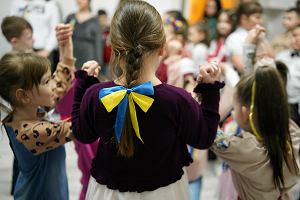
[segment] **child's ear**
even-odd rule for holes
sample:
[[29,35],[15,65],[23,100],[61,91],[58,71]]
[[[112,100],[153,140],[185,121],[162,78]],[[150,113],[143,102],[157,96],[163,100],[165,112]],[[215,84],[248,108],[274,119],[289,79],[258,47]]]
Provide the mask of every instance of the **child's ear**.
[[165,56],[166,54],[166,43],[164,43],[159,49],[159,56]]
[[30,97],[29,97],[24,89],[18,88],[20,89],[17,89],[15,93],[16,97],[16,98],[18,101],[23,103],[24,104],[28,104],[30,101]]
[[15,44],[18,42],[18,38],[17,37],[13,37],[12,39],[11,37],[10,43],[14,45]]
[[242,112],[242,115],[244,123],[249,123],[250,108],[246,107],[247,106],[242,106],[242,110],[241,108]]
[[240,24],[247,23],[248,21],[248,16],[244,14],[242,14],[240,18]]

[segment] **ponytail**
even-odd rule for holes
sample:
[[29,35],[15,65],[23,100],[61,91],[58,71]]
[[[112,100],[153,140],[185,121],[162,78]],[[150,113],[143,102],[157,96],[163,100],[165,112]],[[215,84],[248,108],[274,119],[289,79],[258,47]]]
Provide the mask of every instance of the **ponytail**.
[[[284,161],[292,173],[292,168],[298,172],[298,168],[295,159],[289,129],[289,111],[286,90],[282,79],[276,69],[268,66],[264,66],[257,68],[254,74],[242,79],[237,86],[237,95],[240,101],[243,105],[250,106],[250,123],[252,131],[258,140],[264,144],[267,150],[273,170],[273,180],[276,188],[280,188],[285,185],[283,173],[283,163]],[[288,165],[292,162],[292,167]]]

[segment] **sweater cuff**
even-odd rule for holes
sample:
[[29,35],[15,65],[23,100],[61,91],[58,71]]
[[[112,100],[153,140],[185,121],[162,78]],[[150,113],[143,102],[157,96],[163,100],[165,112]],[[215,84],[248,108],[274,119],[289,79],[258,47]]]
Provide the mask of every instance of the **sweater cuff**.
[[82,70],[79,70],[75,72],[75,76],[76,80],[82,80],[86,82],[88,84],[86,85],[91,85],[97,83],[99,83],[99,81],[96,77],[92,76],[89,76],[86,71]]
[[196,86],[193,91],[196,93],[207,93],[207,92],[219,90],[225,86],[225,83],[224,82],[214,81],[216,82],[212,84],[210,83],[201,83]]

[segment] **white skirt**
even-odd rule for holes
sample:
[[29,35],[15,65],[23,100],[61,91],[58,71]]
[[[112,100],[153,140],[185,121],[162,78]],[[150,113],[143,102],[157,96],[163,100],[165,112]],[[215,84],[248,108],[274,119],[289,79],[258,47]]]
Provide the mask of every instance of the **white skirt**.
[[159,188],[153,191],[146,191],[141,193],[135,192],[121,192],[117,190],[112,190],[108,188],[104,185],[97,183],[95,179],[91,175],[88,188],[86,196],[86,200],[188,200],[188,181],[187,174],[185,169],[183,167],[184,173],[180,180],[176,181],[176,182],[164,187]]

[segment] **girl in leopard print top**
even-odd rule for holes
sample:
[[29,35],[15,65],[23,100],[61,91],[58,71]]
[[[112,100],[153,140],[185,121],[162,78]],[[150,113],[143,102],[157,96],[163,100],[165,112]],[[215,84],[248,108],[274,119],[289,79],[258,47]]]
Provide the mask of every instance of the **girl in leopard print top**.
[[63,144],[73,139],[73,135],[71,129],[71,122],[65,121],[54,123],[47,119],[43,107],[53,107],[64,95],[69,89],[74,78],[74,68],[73,47],[71,37],[72,33],[72,29],[70,25],[59,24],[56,29],[56,32],[61,54],[61,59],[54,74],[51,76],[50,65],[48,60],[30,53],[23,53],[7,54],[2,57],[0,61],[0,96],[9,103],[13,110],[3,121],[4,126],[10,140],[10,145],[18,162],[20,171],[17,181],[14,193],[14,199],[37,199],[68,200],[68,189],[65,162],[65,150]]

